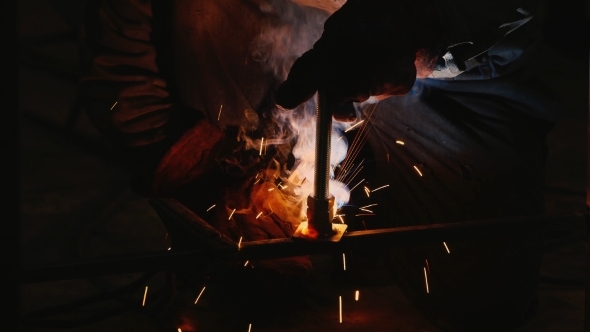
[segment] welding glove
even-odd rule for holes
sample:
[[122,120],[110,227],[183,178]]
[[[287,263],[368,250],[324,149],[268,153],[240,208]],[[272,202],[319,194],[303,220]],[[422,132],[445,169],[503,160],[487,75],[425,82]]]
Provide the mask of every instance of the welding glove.
[[[277,90],[275,96],[276,103],[285,109],[292,109],[311,98],[319,90],[325,93],[331,105],[339,106],[349,102],[362,102],[373,96],[378,99],[405,94],[411,89],[417,77],[425,77],[432,72],[438,55],[445,49],[442,24],[438,14],[429,4],[430,0],[411,1],[364,0],[349,0],[325,22],[323,34],[312,48],[295,61],[286,80]],[[336,119],[346,121],[349,115],[332,111]]]

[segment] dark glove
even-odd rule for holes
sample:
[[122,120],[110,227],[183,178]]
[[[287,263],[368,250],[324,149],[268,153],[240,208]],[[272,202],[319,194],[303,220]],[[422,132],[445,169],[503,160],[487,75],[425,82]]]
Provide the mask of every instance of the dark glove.
[[[391,96],[406,94],[412,87],[417,77],[426,77],[434,66],[441,45],[437,45],[437,36],[443,32],[435,30],[438,14],[417,8],[419,4],[380,0],[349,0],[342,8],[337,11],[326,21],[322,36],[315,44],[313,48],[297,59],[291,69],[287,79],[278,89],[275,95],[276,103],[286,109],[292,109],[311,98],[319,90],[323,91],[331,105],[339,106],[349,102],[364,102],[371,96],[381,99]],[[334,117],[338,119],[348,115],[334,113]]]

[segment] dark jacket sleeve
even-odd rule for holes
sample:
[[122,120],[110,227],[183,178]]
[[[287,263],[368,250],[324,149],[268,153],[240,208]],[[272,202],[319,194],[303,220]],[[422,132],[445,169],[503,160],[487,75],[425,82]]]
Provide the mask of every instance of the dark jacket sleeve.
[[174,102],[161,69],[160,57],[157,51],[157,35],[155,29],[156,23],[152,7],[152,1],[140,0],[101,0],[91,2],[88,7],[85,40],[91,55],[88,65],[81,81],[81,90],[88,116],[126,163],[132,176],[132,188],[145,195],[153,195],[152,184],[155,170],[160,162],[176,141],[200,120],[198,111],[188,112]]

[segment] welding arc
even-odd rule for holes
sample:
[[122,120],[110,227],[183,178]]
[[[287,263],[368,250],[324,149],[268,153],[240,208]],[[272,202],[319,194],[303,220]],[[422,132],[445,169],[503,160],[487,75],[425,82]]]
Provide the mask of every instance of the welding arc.
[[129,303],[120,306],[85,318],[73,320],[51,320],[39,319],[45,317],[63,314],[97,302],[113,299],[118,299],[127,293],[131,292],[142,286],[158,272],[150,272],[145,274],[133,282],[127,285],[113,291],[94,295],[64,305],[40,309],[25,315],[22,318],[23,325],[28,327],[49,328],[68,328],[82,326],[105,319],[125,311],[136,309],[137,305],[136,301]]

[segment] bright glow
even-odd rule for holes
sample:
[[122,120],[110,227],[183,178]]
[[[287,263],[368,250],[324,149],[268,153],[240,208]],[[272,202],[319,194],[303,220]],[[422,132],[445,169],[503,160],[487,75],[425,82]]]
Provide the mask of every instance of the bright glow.
[[256,216],[256,220],[257,219],[261,216],[263,212],[262,211]]
[[423,176],[421,172],[420,171],[417,166],[413,166],[414,168],[418,173],[421,177]]
[[237,209],[233,209],[233,210],[229,216],[228,220],[232,220],[231,219],[233,215],[236,210]]
[[443,242],[443,243],[445,247],[447,252],[450,254],[450,251],[446,243],[447,242]]
[[362,120],[360,121],[354,125],[344,131],[345,132],[347,132],[353,129],[363,123],[366,120]]
[[171,249],[171,247],[169,247],[168,250],[169,252]]
[[267,190],[269,191],[268,192],[272,191],[276,188],[271,188]]
[[252,324],[250,323],[249,325],[248,332],[251,332]]
[[406,143],[402,142],[404,141],[398,140],[395,142],[400,145],[404,145]]
[[148,290],[148,286],[146,286],[143,299],[142,306],[145,306],[145,303]]
[[339,296],[339,322],[342,323],[342,296]]
[[214,204],[205,211],[207,212],[209,211],[216,206],[216,204]]
[[382,186],[378,188],[372,190],[372,192],[374,192],[381,189],[388,187],[389,187],[389,184]]
[[178,328],[177,332],[178,330],[178,332],[182,332],[181,328]]
[[250,262],[247,260],[244,265],[245,268],[248,264]]
[[429,293],[429,289],[428,280],[427,276],[426,267],[424,267],[424,272],[425,282],[426,288],[426,292]]
[[364,179],[362,179],[362,180],[350,189],[351,192],[353,189],[354,189],[364,181],[366,180]]
[[194,303],[197,304],[197,302],[198,302],[206,287],[205,285],[200,292]]
[[360,294],[359,290],[356,290],[355,293],[355,301],[358,301],[359,299]]

